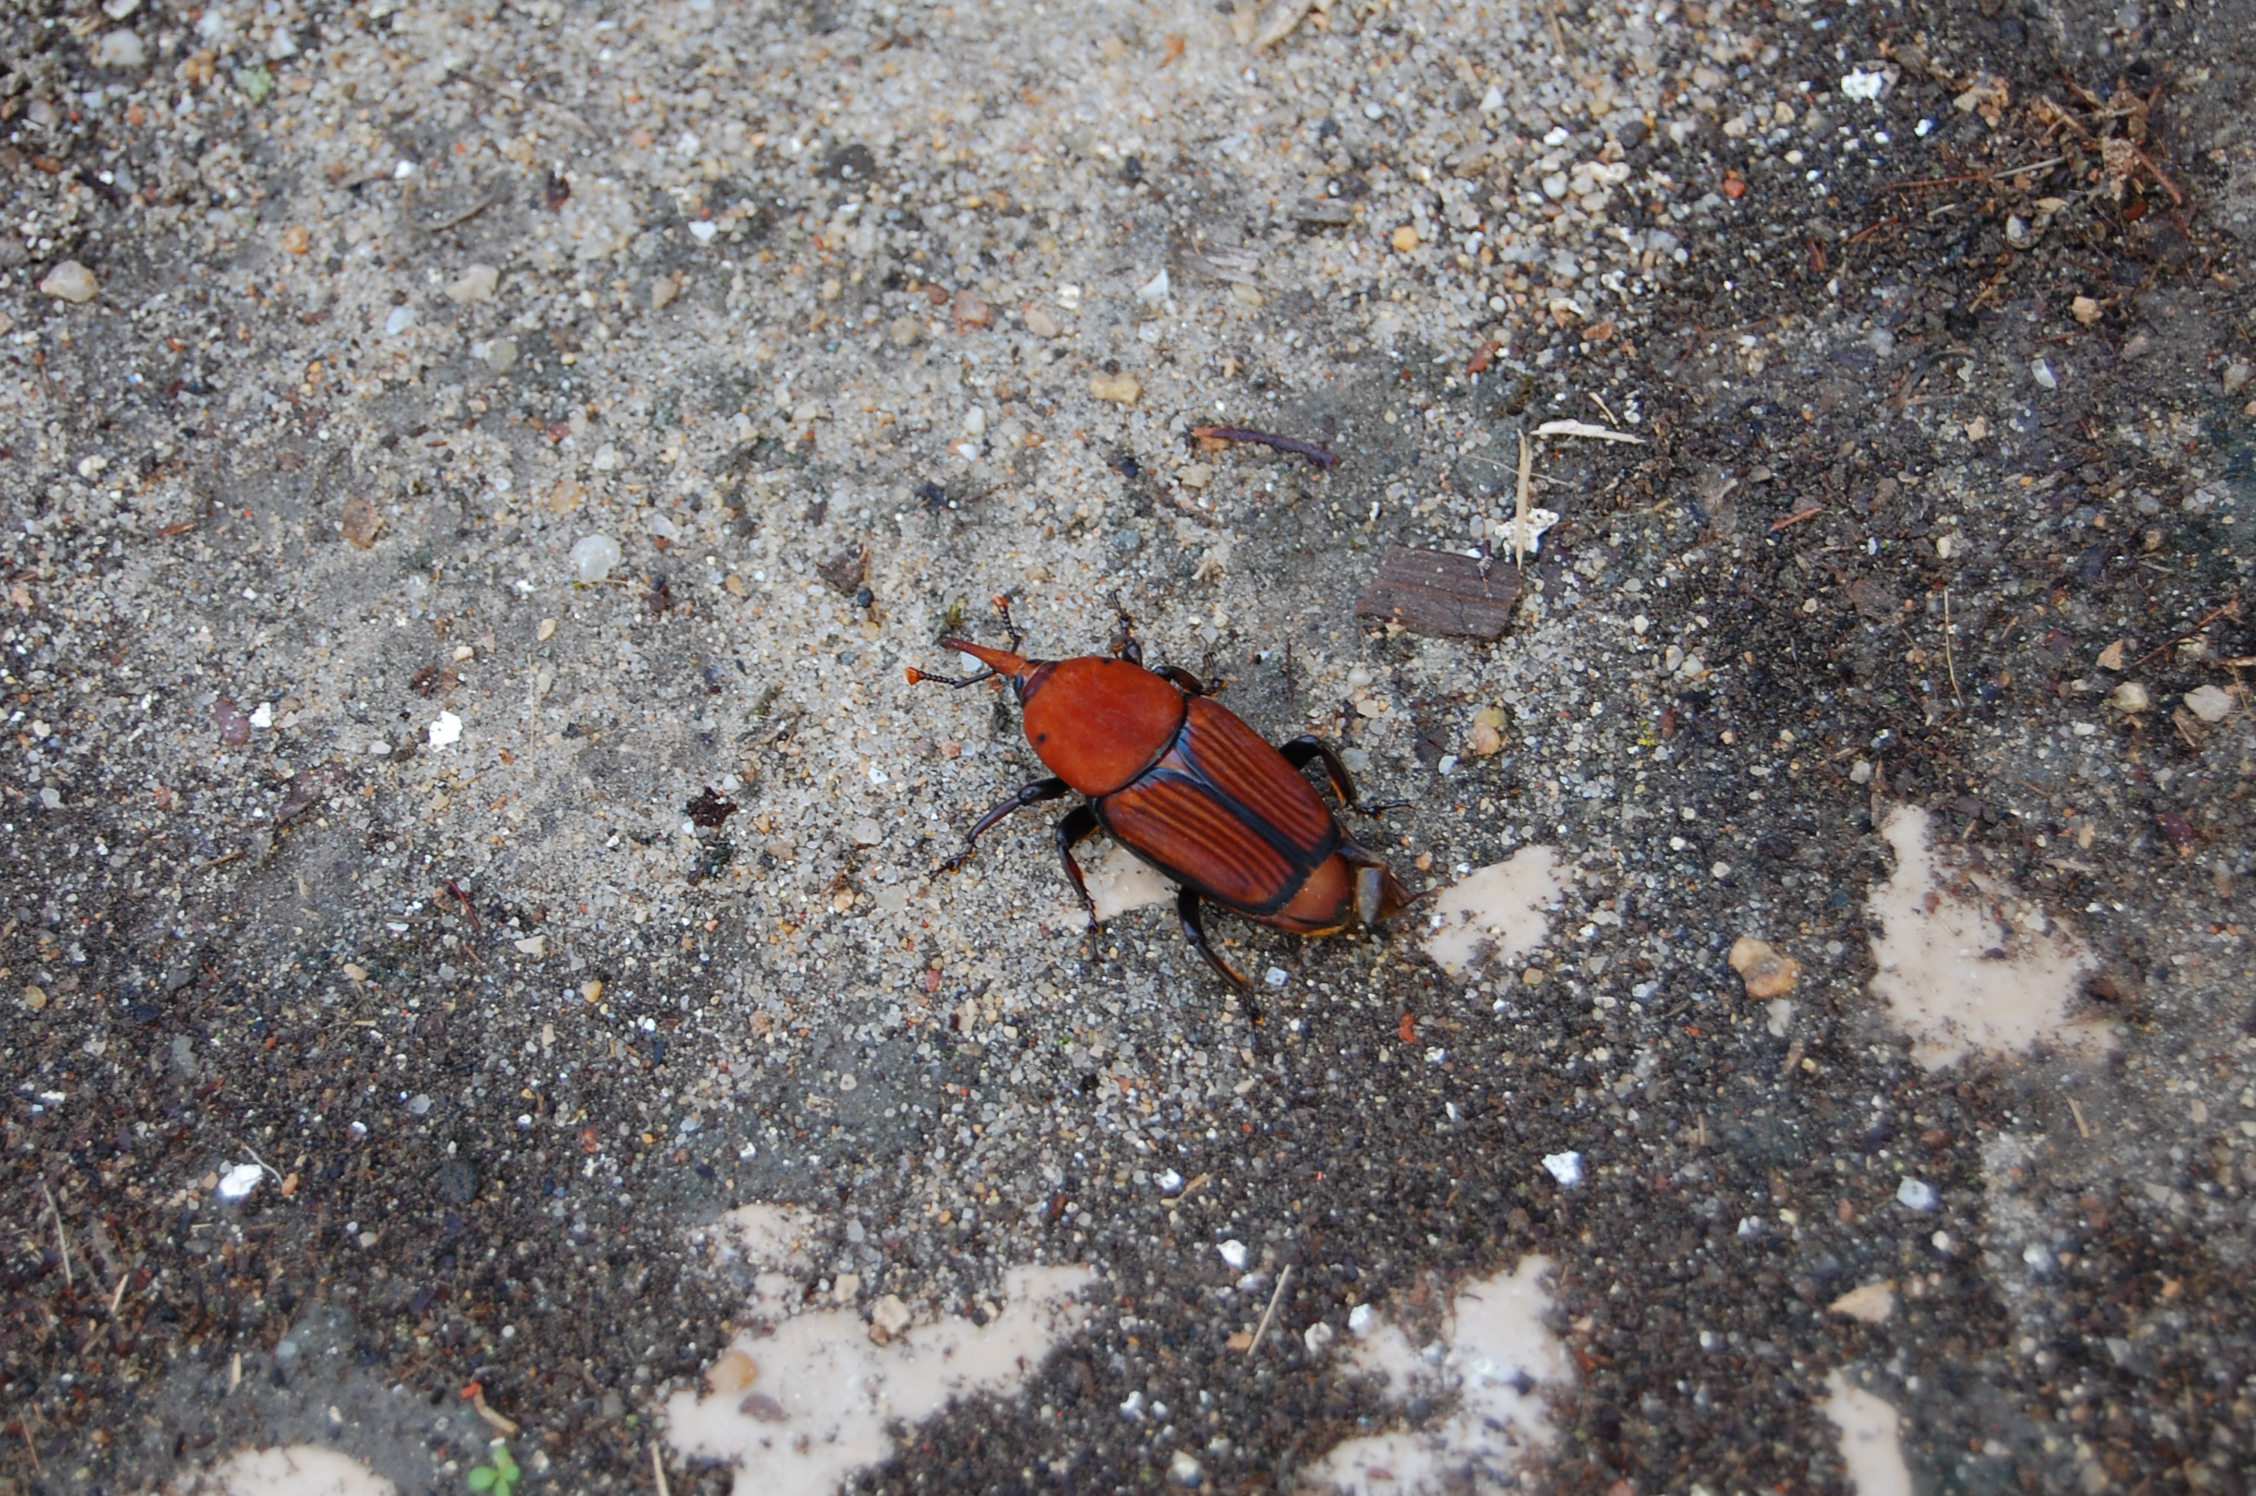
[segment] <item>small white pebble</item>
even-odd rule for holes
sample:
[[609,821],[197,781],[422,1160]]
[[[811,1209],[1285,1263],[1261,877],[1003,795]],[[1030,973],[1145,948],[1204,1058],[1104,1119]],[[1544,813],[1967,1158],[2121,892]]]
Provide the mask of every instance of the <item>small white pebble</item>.
[[1242,1241],[1233,1238],[1220,1243],[1217,1248],[1219,1254],[1227,1266],[1234,1271],[1243,1270],[1249,1259],[1248,1249]]
[[1546,1155],[1543,1160],[1544,1167],[1563,1188],[1575,1188],[1582,1182],[1584,1177],[1584,1162],[1581,1154],[1574,1150]]
[[1848,98],[1865,101],[1872,101],[1880,98],[1887,85],[1887,77],[1884,71],[1867,72],[1856,68],[1841,77],[1840,84],[1841,92]]
[[624,557],[618,542],[605,534],[593,534],[581,538],[573,546],[570,557],[578,582],[585,584],[597,584],[607,579]]
[[497,289],[499,273],[497,267],[487,264],[473,264],[447,286],[445,294],[458,305],[490,300]]
[[1289,978],[1288,974],[1284,969],[1272,966],[1265,971],[1264,978],[1266,985],[1273,988],[1281,988],[1286,985]]
[[39,290],[49,297],[76,304],[82,304],[92,300],[98,292],[98,284],[95,276],[86,266],[76,260],[65,260],[57,265],[41,280]]
[[2183,703],[2200,721],[2212,723],[2221,721],[2232,712],[2233,698],[2229,692],[2215,685],[2204,685],[2184,694]]
[[441,749],[452,746],[461,739],[463,730],[462,719],[454,713],[442,711],[430,725],[428,731],[429,744],[434,749]]
[[1900,1182],[1896,1195],[1897,1201],[1909,1209],[1922,1212],[1933,1211],[1939,1204],[1939,1195],[1933,1186],[1914,1178],[1905,1178]]
[[254,1162],[231,1166],[218,1182],[217,1193],[221,1199],[230,1203],[242,1200],[256,1187],[263,1177],[263,1169]]
[[1347,1322],[1350,1333],[1359,1338],[1367,1336],[1375,1326],[1376,1320],[1375,1312],[1368,1303],[1354,1305],[1349,1312]]

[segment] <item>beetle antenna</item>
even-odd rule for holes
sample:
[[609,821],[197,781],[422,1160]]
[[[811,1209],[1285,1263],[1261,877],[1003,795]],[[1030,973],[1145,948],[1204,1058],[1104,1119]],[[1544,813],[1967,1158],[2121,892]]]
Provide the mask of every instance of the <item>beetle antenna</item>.
[[999,673],[991,666],[986,666],[977,674],[962,678],[952,678],[929,673],[912,666],[905,671],[908,684],[936,683],[953,688],[961,688],[975,685],[994,677]]
[[1010,610],[1010,598],[1008,592],[994,596],[992,603],[1002,620],[1009,640],[1009,648],[1012,653],[1018,653],[1023,637],[1012,618]]

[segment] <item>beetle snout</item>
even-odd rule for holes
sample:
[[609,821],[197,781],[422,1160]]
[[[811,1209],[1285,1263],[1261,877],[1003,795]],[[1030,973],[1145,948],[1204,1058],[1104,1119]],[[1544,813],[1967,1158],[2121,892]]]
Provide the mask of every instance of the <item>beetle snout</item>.
[[956,650],[977,660],[996,674],[1011,680],[1023,696],[1026,682],[1042,662],[1029,660],[1012,651],[979,644],[975,642],[951,637],[940,640],[941,647]]

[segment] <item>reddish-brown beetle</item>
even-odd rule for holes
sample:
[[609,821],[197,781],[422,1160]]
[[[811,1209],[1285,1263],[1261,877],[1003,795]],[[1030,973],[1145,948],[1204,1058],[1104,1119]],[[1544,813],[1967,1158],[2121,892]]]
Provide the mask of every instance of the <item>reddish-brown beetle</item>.
[[939,642],[982,661],[983,672],[957,680],[908,669],[907,680],[962,687],[1000,676],[1017,692],[1027,739],[1053,776],[1028,784],[983,814],[943,872],[962,865],[982,834],[1015,810],[1077,792],[1089,802],[1056,822],[1056,841],[1069,880],[1095,925],[1095,912],[1072,848],[1102,826],[1139,858],[1178,883],[1177,912],[1186,937],[1215,970],[1242,988],[1250,984],[1208,944],[1201,909],[1208,901],[1258,921],[1309,937],[1337,933],[1355,922],[1375,927],[1412,900],[1386,866],[1348,837],[1300,769],[1320,758],[1335,794],[1345,808],[1361,809],[1346,768],[1329,744],[1307,735],[1275,748],[1207,694],[1201,680],[1176,666],[1146,669],[1126,617],[1112,657],[1088,656],[1055,661],[1024,659],[1015,627],[1005,650],[950,637]]

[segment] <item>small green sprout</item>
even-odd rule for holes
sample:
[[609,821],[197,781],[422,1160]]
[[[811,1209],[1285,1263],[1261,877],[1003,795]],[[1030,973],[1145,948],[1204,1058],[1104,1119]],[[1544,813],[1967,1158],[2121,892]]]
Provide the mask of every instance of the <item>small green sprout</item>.
[[495,1440],[490,1448],[489,1464],[478,1466],[469,1471],[467,1478],[469,1489],[480,1496],[512,1496],[522,1477],[522,1472],[512,1457],[504,1440]]

